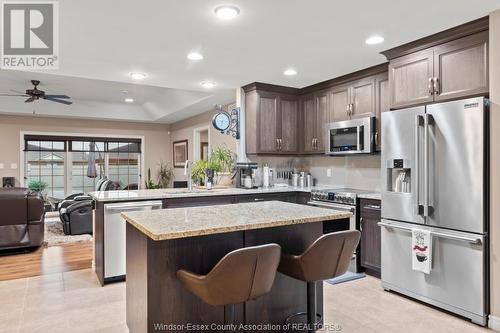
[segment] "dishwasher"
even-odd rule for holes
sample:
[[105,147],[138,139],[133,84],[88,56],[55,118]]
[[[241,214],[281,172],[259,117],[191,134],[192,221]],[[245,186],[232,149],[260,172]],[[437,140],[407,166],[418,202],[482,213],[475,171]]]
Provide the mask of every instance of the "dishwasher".
[[162,209],[162,201],[142,201],[138,202],[114,203],[104,204],[104,280],[108,282],[115,280],[120,280],[124,278],[126,273],[126,221],[119,215],[123,212],[140,211],[158,209]]

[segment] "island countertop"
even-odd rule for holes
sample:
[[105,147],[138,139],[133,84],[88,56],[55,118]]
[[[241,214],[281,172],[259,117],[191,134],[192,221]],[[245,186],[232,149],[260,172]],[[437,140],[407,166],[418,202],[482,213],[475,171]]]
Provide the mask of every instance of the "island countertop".
[[180,208],[130,212],[122,213],[121,216],[129,223],[153,240],[164,240],[231,232],[266,228],[323,221],[349,218],[352,213],[278,201],[267,201],[226,205]]

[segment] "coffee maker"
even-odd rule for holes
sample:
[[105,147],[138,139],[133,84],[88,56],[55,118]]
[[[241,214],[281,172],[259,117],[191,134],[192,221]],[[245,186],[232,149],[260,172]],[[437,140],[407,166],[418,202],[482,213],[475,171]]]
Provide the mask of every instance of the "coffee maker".
[[248,163],[236,163],[236,188],[255,188],[255,173],[258,167],[257,163],[250,162]]

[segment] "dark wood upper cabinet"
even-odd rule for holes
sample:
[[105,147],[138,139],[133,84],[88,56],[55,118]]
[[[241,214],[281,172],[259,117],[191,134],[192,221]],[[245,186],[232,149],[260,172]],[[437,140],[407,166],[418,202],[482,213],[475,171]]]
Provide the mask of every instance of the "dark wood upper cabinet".
[[281,118],[279,115],[279,95],[274,93],[260,92],[259,95],[259,105],[258,120],[260,134],[258,138],[259,146],[259,153],[272,153],[278,151],[278,128]]
[[[276,86],[270,86],[274,89],[279,91],[269,91],[257,89],[248,90],[245,95],[245,113],[246,131],[248,134],[246,137],[246,146],[247,154],[295,154],[299,153],[298,133],[299,113],[298,98],[296,93],[296,89]],[[268,84],[263,86],[267,88]]]
[[381,73],[387,77],[388,62],[338,78],[300,89],[272,85],[261,83],[253,83],[243,87],[245,94],[246,146],[247,154],[271,154],[275,155],[288,154],[325,154],[327,143],[326,125],[332,122],[377,115],[377,79]]
[[390,93],[390,108],[395,109],[436,102],[489,94],[488,61],[488,18],[485,17],[422,39],[382,52],[390,60],[389,69]]
[[435,100],[439,101],[474,95],[487,94],[489,90],[488,75],[488,32],[483,32],[441,45],[435,48],[434,52],[435,70]]
[[316,139],[315,146],[316,152],[321,153],[325,153],[326,126],[328,122],[328,110],[329,106],[328,95],[328,91],[323,91],[315,94],[315,104],[317,121],[316,130]]
[[350,89],[349,85],[341,85],[333,88],[330,92],[329,122],[333,122],[342,121],[349,119],[349,110],[350,98],[349,93]]
[[278,124],[281,142],[280,143],[280,152],[287,153],[296,153],[299,151],[298,142],[298,133],[299,113],[298,98],[295,96],[285,95],[281,95],[279,99],[280,107],[280,112],[281,120],[279,124]]
[[316,152],[315,147],[316,130],[317,126],[318,118],[317,110],[315,106],[315,99],[313,94],[301,96],[301,122],[302,128],[301,133],[302,143],[302,147],[301,151],[308,154]]
[[375,81],[374,77],[369,77],[353,82],[351,86],[351,110],[350,117],[351,119],[358,118],[371,117],[375,116]]
[[381,229],[378,223],[381,219],[381,200],[364,199],[360,199],[360,227],[361,233],[360,246],[361,258],[360,263],[366,273],[375,276],[380,277],[381,269]]
[[389,98],[390,98],[388,73],[383,73],[375,76],[375,102],[376,104],[375,109],[376,125],[374,137],[376,151],[381,151],[382,147],[381,145],[382,141],[381,124],[381,118],[382,112],[390,111],[390,105]]
[[434,67],[433,64],[433,50],[426,50],[417,53],[408,55],[391,61],[389,65],[390,97],[390,104],[391,108],[400,108],[408,106],[427,103],[433,101],[432,86],[432,80]]

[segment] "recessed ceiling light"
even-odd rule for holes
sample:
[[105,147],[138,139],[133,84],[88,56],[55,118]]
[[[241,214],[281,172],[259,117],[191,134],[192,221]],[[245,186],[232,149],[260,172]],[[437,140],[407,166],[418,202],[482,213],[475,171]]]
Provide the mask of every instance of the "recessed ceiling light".
[[283,74],[287,76],[293,76],[297,74],[297,71],[293,69],[289,69],[285,70]]
[[128,75],[132,78],[136,80],[142,80],[146,78],[147,76],[146,74],[138,72],[132,72]]
[[133,103],[134,101],[134,99],[132,98],[125,98],[125,102],[128,103]]
[[376,35],[374,36],[372,36],[365,41],[367,45],[374,45],[379,44],[383,42],[384,42],[384,38],[380,36]]
[[190,60],[202,60],[204,58],[202,54],[197,52],[192,52],[188,54],[187,57]]
[[231,5],[222,5],[215,8],[214,12],[219,19],[225,20],[229,20],[233,19],[237,16],[239,15],[240,11],[238,7]]
[[216,86],[216,83],[211,81],[203,81],[202,83],[201,81],[201,85],[205,88],[208,89],[212,88]]

